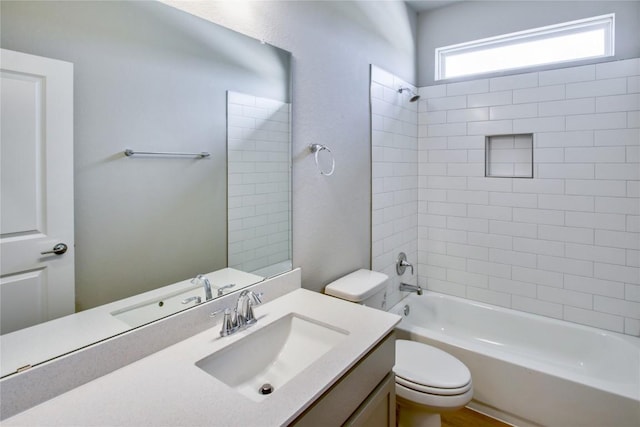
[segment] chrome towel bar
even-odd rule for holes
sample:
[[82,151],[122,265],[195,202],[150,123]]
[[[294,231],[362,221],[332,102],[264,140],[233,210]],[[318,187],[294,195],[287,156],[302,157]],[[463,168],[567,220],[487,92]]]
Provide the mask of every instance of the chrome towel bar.
[[205,158],[210,157],[210,153],[206,152],[196,153],[191,153],[169,152],[150,152],[136,151],[129,149],[125,149],[124,152],[125,156],[130,157],[136,155],[164,156],[180,156],[178,157],[186,156],[200,158]]

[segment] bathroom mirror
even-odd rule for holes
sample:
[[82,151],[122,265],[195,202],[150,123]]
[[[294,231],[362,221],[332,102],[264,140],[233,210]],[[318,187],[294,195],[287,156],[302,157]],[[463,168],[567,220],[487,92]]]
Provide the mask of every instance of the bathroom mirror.
[[[211,273],[223,283],[236,285],[221,292],[232,292],[244,286],[290,269],[290,143],[289,139],[290,53],[155,1],[98,2],[94,1],[1,1],[0,44],[5,49],[73,63],[73,147],[75,240],[75,314],[66,317],[88,319],[87,313],[109,306],[108,314],[123,312],[110,310],[119,301],[134,301],[133,308],[147,302],[134,299],[141,293],[157,299],[159,287],[174,295],[175,286],[201,273]],[[261,248],[253,230],[253,241],[245,242],[251,232],[239,233],[238,220],[246,219],[241,200],[226,195],[239,176],[230,172],[227,161],[243,161],[243,157],[227,157],[227,133],[231,139],[236,125],[226,123],[233,107],[228,101],[229,92],[247,94],[262,105],[274,102],[281,106],[273,110],[279,124],[277,156],[280,162],[277,189],[268,195],[278,206],[278,256],[265,257],[265,251],[275,254],[275,247]],[[19,342],[31,356],[58,333],[55,319],[32,327],[41,327],[31,345],[29,339],[7,340],[12,333],[2,334],[2,377],[15,371],[18,366],[32,365],[108,337],[141,323],[133,322],[115,329],[92,318],[92,331],[83,331],[67,344],[56,342],[57,353],[33,357],[15,366],[6,363],[5,353]],[[263,115],[260,122],[254,121],[254,138],[261,142],[265,133],[274,138],[272,125]],[[125,149],[141,152],[210,153],[207,157],[147,155],[124,156]],[[255,106],[240,106],[236,111],[249,116],[257,111]],[[270,221],[275,218],[265,216],[259,221]],[[256,179],[255,175],[239,179]],[[259,195],[266,205],[270,201]]]

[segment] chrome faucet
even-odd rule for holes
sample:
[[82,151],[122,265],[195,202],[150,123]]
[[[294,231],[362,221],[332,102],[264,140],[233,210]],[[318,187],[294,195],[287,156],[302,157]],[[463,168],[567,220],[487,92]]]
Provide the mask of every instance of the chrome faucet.
[[419,295],[422,295],[423,291],[421,287],[418,285],[413,285],[404,283],[400,283],[399,290],[401,291],[412,292],[416,292],[418,296]]
[[244,290],[239,295],[236,305],[237,321],[239,327],[253,324],[257,322],[253,312],[253,305],[258,305],[262,303],[260,298],[262,294],[259,294],[252,291]]
[[237,300],[235,309],[232,311],[228,308],[221,310],[219,310],[211,314],[211,318],[223,311],[223,319],[220,334],[221,337],[228,336],[257,322],[257,320],[254,315],[252,306],[262,303],[261,299],[262,293],[258,293],[251,291],[246,290],[242,291]]
[[196,277],[191,280],[191,284],[195,284],[199,282],[202,282],[204,288],[206,301],[208,301],[212,299],[213,298],[211,284],[208,278],[202,274],[198,274]]

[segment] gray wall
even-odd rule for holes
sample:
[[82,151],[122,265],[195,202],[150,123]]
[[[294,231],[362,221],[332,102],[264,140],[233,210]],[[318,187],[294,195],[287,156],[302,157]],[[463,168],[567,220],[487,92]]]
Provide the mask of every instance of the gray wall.
[[[289,96],[289,54],[157,2],[14,2],[2,1],[2,48],[74,62],[74,137],[76,249],[76,298],[78,310],[89,308],[227,266],[227,247],[226,90],[233,90],[286,101]],[[143,151],[166,151],[209,152],[213,155],[207,160],[143,158],[125,158],[121,152],[126,148]]]
[[[371,166],[369,92],[369,64],[376,64],[411,82],[415,81],[415,35],[416,15],[401,2],[265,2],[168,2],[228,27],[288,50],[293,53],[292,148],[293,164],[293,265],[302,267],[304,288],[321,291],[326,283],[359,268],[370,268],[370,248]],[[307,146],[313,143],[327,144],[336,156],[336,172],[330,177],[319,175]]]
[[[428,86],[434,83],[435,48],[488,37],[615,12],[616,40],[614,59],[628,59],[640,56],[640,37],[637,32],[640,27],[640,1],[466,1],[428,12],[421,13],[418,18],[418,65],[419,73],[417,86]],[[540,69],[558,68],[554,66]]]

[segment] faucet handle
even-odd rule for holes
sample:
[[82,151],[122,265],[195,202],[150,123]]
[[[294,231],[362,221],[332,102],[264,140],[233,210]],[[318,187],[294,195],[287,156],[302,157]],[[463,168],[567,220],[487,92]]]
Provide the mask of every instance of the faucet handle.
[[411,270],[411,275],[415,274],[414,273],[414,268],[412,264],[407,261],[407,257],[405,253],[404,252],[400,252],[397,259],[396,264],[396,271],[398,275],[402,275],[405,271],[408,266]]
[[232,316],[231,310],[228,308],[215,311],[210,314],[210,317],[214,317],[223,311],[223,319],[221,328],[220,332],[220,336],[223,337],[230,335],[236,331],[240,327],[237,323],[237,316]]
[[217,288],[217,296],[219,297],[224,295],[224,289],[228,289],[233,287],[236,285],[234,284],[228,284]]
[[258,322],[254,315],[252,306],[262,304],[262,296],[265,294],[261,292],[256,293],[252,291],[249,294],[249,299],[247,313],[247,323],[253,323]]
[[195,301],[195,304],[200,304],[201,302],[201,297],[199,296],[192,296],[187,298],[186,298],[181,301],[181,304],[188,304]]
[[234,332],[239,327],[238,323],[237,314],[235,311],[236,315],[232,317],[230,309],[225,309],[220,335],[224,337]]
[[245,324],[249,325],[253,324],[257,322],[257,319],[256,319],[252,308],[253,304],[249,301],[248,305],[247,305],[245,314],[243,317]]
[[264,292],[257,292],[251,291],[248,293],[250,304],[257,305],[262,304],[262,299],[260,299],[264,296]]

